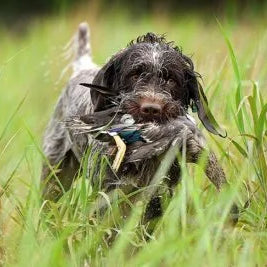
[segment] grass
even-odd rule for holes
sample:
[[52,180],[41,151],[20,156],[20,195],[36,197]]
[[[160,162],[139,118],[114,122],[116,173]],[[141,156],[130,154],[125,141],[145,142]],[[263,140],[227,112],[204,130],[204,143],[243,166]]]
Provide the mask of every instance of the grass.
[[[0,58],[0,148],[1,206],[0,217],[1,221],[0,256],[1,263],[10,266],[102,266],[195,266],[261,266],[266,264],[267,240],[266,212],[267,190],[266,132],[267,126],[266,82],[267,73],[266,20],[262,18],[249,18],[229,22],[225,19],[211,18],[209,22],[197,16],[185,15],[173,18],[157,13],[135,20],[125,12],[104,15],[86,6],[66,16],[42,18],[28,26],[23,35],[0,28],[1,49]],[[228,139],[211,136],[203,129],[211,146],[216,152],[226,172],[231,187],[220,194],[210,185],[199,166],[183,167],[183,180],[177,187],[173,198],[164,197],[165,214],[156,224],[152,235],[147,226],[140,223],[146,199],[141,198],[134,204],[119,190],[111,196],[90,185],[85,173],[81,174],[74,186],[57,204],[52,204],[49,210],[44,209],[45,204],[40,200],[39,179],[42,154],[40,149],[42,134],[58,96],[68,78],[69,71],[62,72],[68,61],[62,57],[63,48],[70,38],[81,20],[88,20],[91,27],[93,53],[96,63],[103,64],[107,58],[138,35],[148,31],[167,33],[168,39],[176,41],[186,54],[191,54],[197,71],[202,74],[207,95],[215,118],[228,133]],[[228,223],[228,215],[232,202],[236,201],[242,208],[248,199],[250,204],[242,213],[238,224],[234,227]],[[104,215],[94,214],[100,202],[108,207]],[[132,206],[132,212],[125,218],[120,207]],[[118,234],[110,248],[107,240],[114,238],[114,233]]]

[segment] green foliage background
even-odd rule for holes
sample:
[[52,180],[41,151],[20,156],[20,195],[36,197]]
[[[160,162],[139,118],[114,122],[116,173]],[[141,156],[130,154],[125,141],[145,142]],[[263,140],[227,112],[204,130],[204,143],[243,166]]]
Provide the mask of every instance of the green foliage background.
[[[1,205],[0,216],[1,222],[0,257],[1,263],[10,266],[108,266],[195,266],[263,266],[266,262],[267,248],[266,205],[267,195],[266,136],[267,123],[266,119],[267,53],[267,21],[264,12],[235,16],[220,16],[218,21],[212,12],[199,15],[189,12],[174,11],[172,15],[163,9],[154,8],[149,14],[135,16],[124,8],[111,7],[106,13],[102,12],[102,5],[96,2],[84,3],[64,13],[36,17],[26,23],[23,19],[16,27],[4,23],[0,28],[0,157]],[[192,56],[196,69],[203,77],[203,85],[215,117],[228,132],[227,140],[212,136],[203,130],[211,146],[217,152],[232,187],[218,194],[207,180],[201,168],[197,166],[185,167],[182,182],[177,188],[172,201],[166,196],[164,217],[155,223],[155,230],[148,242],[148,226],[140,223],[145,200],[140,196],[138,202],[131,204],[133,212],[126,218],[122,217],[117,204],[128,201],[120,192],[112,199],[97,188],[92,188],[83,174],[72,189],[56,204],[50,203],[50,210],[43,212],[44,204],[40,199],[39,178],[42,155],[40,147],[43,131],[59,95],[69,76],[71,70],[66,67],[71,60],[65,58],[63,49],[75,32],[79,23],[85,20],[89,22],[94,60],[101,65],[113,54],[137,36],[146,32],[166,33],[168,39],[174,41],[183,48],[184,53]],[[241,208],[249,198],[250,206],[243,211],[236,228],[227,223],[229,210],[234,199]],[[109,205],[104,217],[94,216],[95,207],[100,199]],[[107,240],[114,237],[114,232],[118,234],[110,248]]]

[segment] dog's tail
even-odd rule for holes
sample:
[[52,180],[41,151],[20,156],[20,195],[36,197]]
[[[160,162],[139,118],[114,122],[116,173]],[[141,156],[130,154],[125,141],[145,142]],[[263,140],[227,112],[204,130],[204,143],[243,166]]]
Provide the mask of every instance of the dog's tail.
[[69,68],[71,66],[73,72],[71,78],[72,78],[78,75],[81,71],[85,70],[89,70],[95,68],[96,66],[92,59],[92,55],[90,41],[90,32],[88,24],[84,22],[79,25],[77,33],[73,37],[64,48],[64,56],[67,60],[71,58],[73,58],[72,62],[63,70],[61,75],[62,77]]
[[88,24],[84,22],[79,25],[78,32],[75,39],[75,59],[72,65],[73,69],[73,73],[72,77],[76,76],[78,74],[82,71],[84,70],[88,70],[96,67],[96,66],[92,59],[92,55],[90,41],[90,32]]
[[81,59],[84,55],[85,56],[91,59],[91,55],[90,36],[90,32],[88,24],[85,22],[84,22],[80,24],[78,30],[76,44],[76,61]]

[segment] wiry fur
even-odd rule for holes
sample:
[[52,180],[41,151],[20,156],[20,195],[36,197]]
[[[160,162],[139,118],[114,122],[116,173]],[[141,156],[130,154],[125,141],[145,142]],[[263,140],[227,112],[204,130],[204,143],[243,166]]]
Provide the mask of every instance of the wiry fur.
[[[79,28],[77,57],[74,63],[74,73],[66,88],[60,97],[53,116],[46,131],[44,141],[44,151],[49,163],[45,163],[43,168],[42,179],[50,181],[46,184],[44,194],[45,198],[56,199],[62,194],[62,190],[57,184],[55,176],[59,178],[64,188],[68,190],[79,168],[81,159],[87,147],[92,145],[92,152],[89,159],[88,173],[94,152],[109,156],[110,144],[85,133],[84,128],[67,127],[64,123],[70,117],[80,118],[87,114],[91,115],[105,110],[116,103],[120,105],[122,112],[131,114],[138,123],[144,123],[148,126],[142,132],[150,142],[133,144],[127,148],[126,158],[116,177],[109,170],[102,189],[110,190],[116,187],[131,191],[149,184],[161,160],[161,156],[167,151],[170,146],[176,146],[180,151],[185,145],[188,162],[197,162],[205,148],[204,138],[196,126],[188,117],[187,113],[189,106],[193,103],[197,106],[199,118],[208,130],[218,133],[212,124],[206,108],[207,100],[197,81],[199,75],[194,71],[193,62],[171,43],[166,41],[164,37],[149,33],[138,38],[116,54],[101,68],[97,67],[91,60],[91,55],[88,32],[84,24]],[[224,173],[213,153],[208,155],[208,164],[206,170],[206,174],[219,191],[226,181]],[[102,86],[118,95],[112,99],[108,98],[96,91],[83,87],[80,83],[91,83]],[[180,169],[178,163],[174,163],[170,169],[167,182],[170,187],[174,186],[179,179]],[[148,116],[142,114],[142,104],[150,102],[160,108],[160,114]],[[56,166],[60,169],[56,174],[50,171]],[[161,207],[150,204],[151,208],[158,211]],[[149,211],[147,217],[153,217],[153,212]],[[154,197],[151,203],[160,203]]]

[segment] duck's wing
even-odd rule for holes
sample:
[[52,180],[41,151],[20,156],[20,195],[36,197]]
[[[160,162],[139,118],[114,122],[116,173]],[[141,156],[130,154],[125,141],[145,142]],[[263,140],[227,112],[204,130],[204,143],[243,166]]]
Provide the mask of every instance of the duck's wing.
[[140,131],[141,135],[146,142],[147,143],[143,143],[132,145],[127,148],[127,152],[126,162],[133,162],[151,158],[155,156],[158,156],[163,153],[166,152],[171,145],[175,145],[176,147],[181,148],[188,139],[192,138],[202,145],[205,141],[203,136],[194,123],[185,116],[182,116],[164,125],[160,125],[152,123],[144,125]]
[[[92,125],[96,127],[102,126],[107,124],[113,120],[116,119],[120,113],[121,112],[119,108],[116,106],[102,111],[96,112],[95,112],[92,114],[88,114],[81,116],[80,115],[80,120],[89,125]],[[117,118],[117,120],[113,121],[115,122],[119,119]]]
[[105,129],[105,126],[101,125],[88,124],[83,121],[79,116],[74,116],[70,117],[63,122],[65,126],[65,128],[69,129],[75,134],[81,134],[97,132],[102,131]]
[[159,140],[152,143],[143,143],[139,142],[139,144],[130,146],[127,149],[127,154],[125,159],[125,163],[136,162],[151,158],[157,156],[158,156],[165,152],[169,147],[172,141],[169,137],[164,137]]
[[155,142],[156,141],[164,137],[168,137],[171,138],[174,136],[181,135],[184,133],[190,132],[194,133],[198,131],[198,129],[196,125],[192,119],[190,119],[186,116],[179,116],[179,117],[168,122],[169,123],[162,124],[152,123],[154,122],[143,124],[140,128],[140,132],[143,138],[149,143]]

